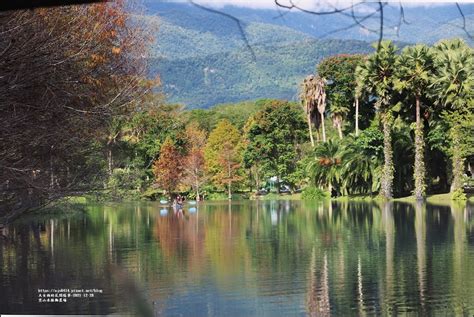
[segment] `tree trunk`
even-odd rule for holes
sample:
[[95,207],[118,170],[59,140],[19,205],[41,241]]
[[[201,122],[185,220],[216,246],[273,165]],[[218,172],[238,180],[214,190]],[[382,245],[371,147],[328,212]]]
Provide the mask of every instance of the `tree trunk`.
[[112,150],[110,146],[109,145],[108,153],[107,151],[108,165],[108,171],[109,175],[112,175],[113,165],[113,161]]
[[[50,154],[50,189],[53,189],[54,187],[54,172],[53,165],[54,167],[53,160],[53,156],[51,152]],[[53,148],[53,146],[51,146],[51,151]]]
[[417,95],[416,100],[416,116],[415,139],[415,159],[414,170],[415,190],[414,192],[416,200],[423,200],[426,194],[425,172],[424,155],[424,145],[423,128],[421,120],[420,109],[420,99]]
[[309,112],[307,115],[307,119],[309,134],[312,147],[316,146],[315,145],[312,131],[311,119],[311,115]]
[[394,176],[393,155],[391,133],[391,113],[385,113],[382,118],[383,122],[384,144],[384,164],[382,172],[381,185],[381,196],[386,199],[391,199],[393,195],[393,180]]
[[231,171],[231,167],[230,158],[228,158],[228,199],[230,200],[232,199],[231,186],[231,173],[232,175]]
[[198,181],[197,183],[196,181],[196,200],[197,202],[200,201],[199,185]]
[[337,128],[340,140],[344,139],[343,138],[342,127],[342,122],[340,121],[338,121],[337,126]]
[[258,166],[256,168],[256,183],[257,191],[260,190],[260,177],[259,173]]
[[451,129],[452,143],[452,150],[453,154],[452,159],[452,167],[453,179],[451,185],[451,190],[450,188],[451,194],[457,190],[462,188],[462,183],[464,164],[464,159],[461,152],[461,144],[459,126],[455,123]]
[[319,126],[318,129],[316,131],[316,142],[319,143],[321,139],[319,130]]
[[355,135],[358,136],[359,134],[359,101],[357,97],[355,100]]
[[321,117],[321,121],[322,133],[322,138],[323,142],[326,142],[326,134],[325,127],[324,116],[324,112],[322,112],[320,113]]

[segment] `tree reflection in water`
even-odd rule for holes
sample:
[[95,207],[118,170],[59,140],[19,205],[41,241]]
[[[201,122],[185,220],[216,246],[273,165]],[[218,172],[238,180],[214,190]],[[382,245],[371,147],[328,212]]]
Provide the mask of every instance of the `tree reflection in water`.
[[[258,315],[262,314],[279,315],[307,314],[316,316],[415,313],[428,316],[434,313],[457,315],[474,314],[474,227],[472,206],[437,206],[421,203],[412,204],[393,202],[382,203],[330,202],[310,203],[285,201],[235,202],[204,202],[192,213],[185,209],[180,216],[171,211],[160,213],[160,206],[153,203],[89,205],[86,214],[26,218],[2,230],[3,237],[0,243],[0,285],[4,291],[0,300],[0,313],[77,313],[92,314],[131,313],[145,315]],[[99,288],[105,290],[102,296],[60,304],[37,303],[37,288]]]

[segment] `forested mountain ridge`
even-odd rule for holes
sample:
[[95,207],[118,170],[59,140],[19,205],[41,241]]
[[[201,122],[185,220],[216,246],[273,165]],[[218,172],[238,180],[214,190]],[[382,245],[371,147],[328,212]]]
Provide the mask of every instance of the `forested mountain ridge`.
[[200,57],[191,57],[179,59],[157,58],[150,60],[154,75],[159,74],[163,82],[163,87],[169,101],[185,104],[190,107],[206,107],[221,103],[263,98],[296,99],[299,83],[306,74],[314,72],[315,64],[325,57],[343,52],[354,53],[369,53],[371,49],[368,43],[359,41],[329,40],[318,40],[314,39],[296,42],[270,45],[261,45],[252,47],[256,56],[255,61],[249,52],[243,48],[239,50],[217,53]]
[[[145,19],[157,26],[156,40],[149,57],[150,76],[159,75],[163,84],[162,88],[168,102],[185,104],[188,108],[206,108],[219,103],[234,102],[259,98],[295,99],[298,92],[298,85],[304,76],[315,71],[314,67],[322,58],[337,54],[369,53],[373,51],[370,43],[377,39],[374,34],[369,34],[358,28],[352,28],[342,32],[330,32],[346,27],[352,21],[346,17],[338,15],[317,18],[308,14],[291,12],[282,16],[275,10],[260,10],[232,7],[226,7],[221,10],[240,19],[247,39],[255,55],[254,59],[243,38],[235,21],[226,17],[206,11],[185,3],[178,3],[147,1]],[[434,6],[421,9],[408,7],[405,14],[409,24],[402,27],[397,38],[397,29],[393,27],[398,13],[393,6],[386,9],[387,20],[386,37],[405,42],[423,41],[430,43],[444,37],[467,36],[459,27],[461,23],[459,13],[455,7]],[[474,5],[463,5],[468,23],[472,19],[474,12]],[[378,22],[369,20],[369,25]]]

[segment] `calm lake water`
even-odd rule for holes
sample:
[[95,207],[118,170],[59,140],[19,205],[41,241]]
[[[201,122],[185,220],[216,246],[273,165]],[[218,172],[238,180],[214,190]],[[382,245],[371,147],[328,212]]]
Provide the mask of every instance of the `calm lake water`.
[[[281,316],[300,315],[329,316],[410,314],[415,315],[474,315],[474,206],[456,207],[394,203],[307,203],[295,201],[276,201],[260,202],[202,203],[195,212],[188,205],[183,214],[177,214],[154,203],[89,205],[85,212],[71,215],[24,219],[4,229],[0,249],[0,313],[19,313],[134,314],[163,316]],[[80,297],[66,297],[67,303],[40,302],[38,289],[84,289],[96,289],[96,293],[82,293]]]

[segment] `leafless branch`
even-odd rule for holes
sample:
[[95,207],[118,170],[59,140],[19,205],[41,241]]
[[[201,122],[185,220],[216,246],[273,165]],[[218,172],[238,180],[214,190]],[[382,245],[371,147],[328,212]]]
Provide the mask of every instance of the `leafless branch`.
[[234,16],[224,12],[207,7],[201,5],[196,3],[192,0],[189,0],[190,3],[196,7],[201,9],[212,13],[221,15],[234,21],[236,24],[239,30],[241,37],[244,42],[247,49],[248,49],[252,56],[253,60],[256,60],[256,55],[249,42],[242,24],[243,24],[242,21]]
[[464,12],[463,12],[461,7],[457,1],[455,4],[462,18],[463,23],[461,28],[465,33],[471,40],[474,39],[474,36],[467,30],[466,23],[466,18]]

